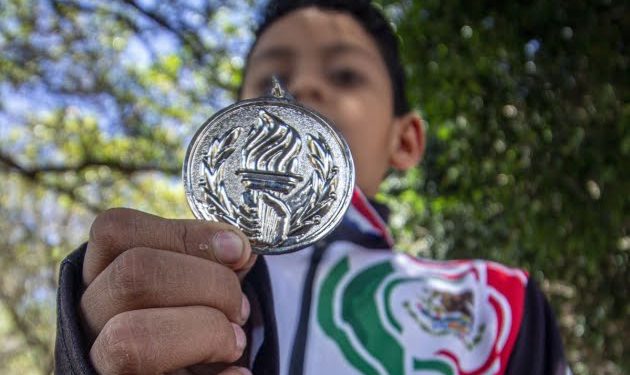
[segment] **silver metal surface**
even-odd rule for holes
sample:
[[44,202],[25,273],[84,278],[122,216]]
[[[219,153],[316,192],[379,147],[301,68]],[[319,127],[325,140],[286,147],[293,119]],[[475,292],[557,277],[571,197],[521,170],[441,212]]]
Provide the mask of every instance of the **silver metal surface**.
[[271,96],[238,102],[218,112],[203,124],[191,141],[184,161],[183,178],[188,202],[195,216],[200,219],[225,222],[239,227],[249,238],[255,252],[263,254],[279,254],[301,249],[323,238],[339,224],[350,203],[355,180],[354,166],[348,145],[339,133],[321,115],[290,100],[284,90],[275,79]]

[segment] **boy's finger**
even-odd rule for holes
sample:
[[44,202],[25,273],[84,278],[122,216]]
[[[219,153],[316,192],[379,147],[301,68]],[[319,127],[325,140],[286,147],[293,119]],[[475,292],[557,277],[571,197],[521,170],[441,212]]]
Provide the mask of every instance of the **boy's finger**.
[[225,265],[234,270],[239,271],[249,265],[254,264],[251,260],[252,254],[248,239],[238,228],[224,223],[195,220],[180,220],[166,219],[131,209],[121,208],[106,210],[96,218],[91,228],[89,241],[83,267],[83,281],[88,286],[101,271],[119,255],[130,248],[145,247],[183,253],[208,259]]
[[110,374],[121,373],[146,374],[164,373],[200,363],[222,362],[231,363],[240,358],[246,345],[246,335],[238,325],[232,323],[219,311],[208,307],[196,306],[185,307],[163,308],[139,310],[122,313],[111,319],[97,338],[90,351],[90,358],[97,372]]
[[81,298],[80,309],[90,335],[94,338],[111,318],[123,312],[151,308],[185,306],[205,306],[212,307],[222,312],[229,320],[238,324],[244,324],[249,315],[249,305],[241,290],[240,283],[236,273],[222,265],[203,259],[168,251],[145,248],[133,248],[119,255],[87,288]]
[[[249,369],[243,367],[233,366],[225,364],[203,364],[201,365],[195,365],[188,368],[189,372],[187,371],[182,372],[181,375],[199,374],[218,375],[253,375]],[[179,375],[181,374],[176,372],[174,373],[170,373],[167,375]]]
[[218,375],[251,375],[252,373],[248,369],[241,367],[230,367],[219,373]]

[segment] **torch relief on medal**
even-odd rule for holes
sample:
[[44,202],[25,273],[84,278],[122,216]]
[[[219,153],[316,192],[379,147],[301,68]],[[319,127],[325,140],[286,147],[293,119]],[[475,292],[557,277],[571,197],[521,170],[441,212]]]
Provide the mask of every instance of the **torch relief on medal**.
[[284,101],[263,98],[240,102],[223,110],[206,122],[193,138],[187,154],[184,169],[184,183],[189,204],[197,217],[208,220],[227,222],[240,228],[249,238],[255,251],[265,254],[284,253],[304,247],[324,237],[339,223],[350,201],[354,184],[354,168],[348,146],[340,135],[319,115],[303,107]]

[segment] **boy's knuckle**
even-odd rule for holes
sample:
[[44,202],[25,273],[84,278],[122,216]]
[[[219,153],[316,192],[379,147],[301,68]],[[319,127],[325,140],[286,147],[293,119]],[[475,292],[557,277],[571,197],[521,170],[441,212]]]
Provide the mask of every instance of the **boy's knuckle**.
[[90,233],[90,241],[96,244],[104,247],[115,246],[120,242],[119,239],[128,229],[131,222],[132,210],[124,208],[111,208],[98,215],[91,226]]
[[141,366],[141,358],[139,350],[140,346],[134,333],[134,324],[138,324],[127,315],[121,314],[112,319],[107,323],[97,341],[98,348],[99,352],[97,356],[104,362],[100,364],[107,369],[107,373],[122,374],[137,373]]
[[213,339],[209,351],[210,355],[207,359],[208,362],[222,361],[223,362],[233,362],[239,359],[242,354],[242,350],[237,349],[235,337],[232,325],[226,316],[218,310],[211,308],[205,308],[205,326],[211,330]]
[[151,262],[151,258],[147,253],[146,249],[135,248],[124,252],[115,259],[112,263],[111,272],[109,275],[107,283],[109,292],[113,300],[127,304],[140,302],[146,294],[150,292],[152,288],[146,269]]

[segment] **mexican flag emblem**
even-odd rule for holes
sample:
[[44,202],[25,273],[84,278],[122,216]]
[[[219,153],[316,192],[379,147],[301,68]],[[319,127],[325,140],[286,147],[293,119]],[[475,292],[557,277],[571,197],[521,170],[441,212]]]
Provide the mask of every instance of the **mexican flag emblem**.
[[520,325],[527,276],[523,272],[485,261],[467,261],[437,262],[421,260],[402,254],[391,254],[387,257],[353,257],[346,255],[336,260],[321,279],[316,309],[317,322],[327,337],[333,341],[347,362],[361,374],[500,374],[504,371]]

